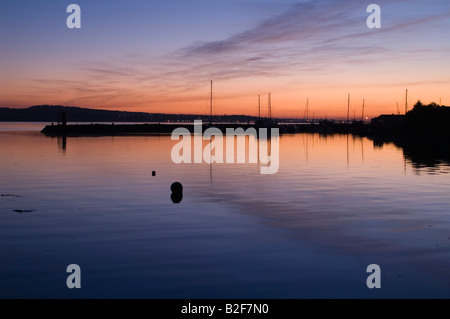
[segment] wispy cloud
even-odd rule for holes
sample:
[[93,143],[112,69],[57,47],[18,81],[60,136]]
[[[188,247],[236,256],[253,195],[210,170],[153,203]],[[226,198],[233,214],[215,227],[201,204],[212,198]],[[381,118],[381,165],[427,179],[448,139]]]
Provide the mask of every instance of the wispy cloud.
[[[264,21],[252,28],[218,41],[196,43],[182,49],[174,55],[196,66],[194,72],[201,74],[208,73],[221,79],[265,75],[269,73],[273,76],[282,76],[296,72],[322,72],[327,69],[334,70],[334,67],[350,64],[366,63],[362,60],[348,58],[362,56],[373,61],[380,57],[385,61],[391,58],[396,59],[400,54],[404,60],[410,52],[403,50],[396,42],[392,43],[393,33],[400,30],[408,30],[450,17],[450,12],[434,12],[418,16],[408,16],[401,19],[392,19],[379,30],[369,30],[366,25],[367,14],[365,4],[349,1],[319,0],[295,4],[283,13]],[[405,1],[390,1],[386,8],[395,4],[408,5]]]
[[[74,63],[72,81],[63,81],[55,79],[39,79],[37,83],[53,93],[59,90],[72,91],[74,97],[65,103],[75,103],[89,101],[102,103],[127,100],[130,105],[175,102],[181,95],[184,99],[201,97],[192,95],[192,91],[205,85],[208,80],[239,80],[245,78],[279,78],[284,77],[301,82],[313,82],[323,76],[332,76],[343,70],[353,69],[357,71],[360,66],[391,61],[407,61],[410,57],[437,55],[448,55],[448,47],[431,48],[423,47],[420,41],[405,41],[402,36],[407,33],[412,40],[416,33],[425,32],[426,28],[450,18],[450,4],[439,0],[437,5],[431,8],[426,1],[407,1],[401,0],[379,1],[382,6],[382,28],[378,30],[369,30],[366,25],[366,4],[351,0],[316,0],[302,2],[286,7],[284,11],[256,23],[252,27],[215,41],[196,42],[159,58],[148,58],[141,52],[133,55],[125,54],[120,60],[90,61],[79,61]],[[421,5],[409,9],[411,3]],[[374,86],[383,84],[373,82]]]
[[354,7],[354,1],[319,1],[299,3],[289,8],[283,13],[264,21],[250,30],[246,30],[223,40],[208,42],[194,44],[182,50],[186,56],[192,56],[235,53],[239,51],[245,51],[257,47],[289,42],[306,43],[311,40],[322,36],[327,33],[334,33],[336,29],[353,24],[356,20],[349,7]]

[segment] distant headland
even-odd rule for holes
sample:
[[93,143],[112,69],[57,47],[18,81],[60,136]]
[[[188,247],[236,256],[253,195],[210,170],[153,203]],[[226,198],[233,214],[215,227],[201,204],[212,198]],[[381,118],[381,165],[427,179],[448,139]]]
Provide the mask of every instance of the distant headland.
[[244,115],[212,115],[214,116],[195,114],[176,114],[154,113],[118,111],[93,109],[69,106],[53,105],[39,105],[26,108],[0,108],[0,121],[19,122],[58,122],[62,113],[65,113],[69,122],[82,122],[86,123],[95,122],[97,123],[102,122],[107,123],[118,122],[142,122],[146,123],[181,122],[192,122],[199,119],[206,121],[212,120],[216,122],[242,122],[255,121],[259,117]]
[[[145,134],[171,133],[173,126],[163,124],[176,124],[192,129],[194,120],[201,120],[206,124],[205,128],[215,126],[220,128],[233,127],[279,127],[281,133],[311,132],[325,134],[348,133],[377,138],[433,138],[450,140],[450,107],[438,105],[434,103],[426,105],[418,101],[406,115],[383,115],[373,118],[370,122],[333,120],[322,120],[310,121],[303,119],[270,119],[244,115],[220,115],[180,114],[147,113],[139,112],[113,111],[63,106],[41,105],[22,109],[0,108],[0,121],[35,122],[52,122],[52,124],[45,127],[42,132],[47,135],[86,135]],[[67,123],[77,123],[77,125],[71,125]],[[122,123],[137,123],[135,124],[120,124]]]

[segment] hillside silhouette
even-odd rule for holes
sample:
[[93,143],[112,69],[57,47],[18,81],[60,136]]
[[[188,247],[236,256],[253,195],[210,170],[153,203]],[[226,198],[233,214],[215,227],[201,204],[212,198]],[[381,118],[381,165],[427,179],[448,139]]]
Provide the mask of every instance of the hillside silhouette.
[[[16,109],[12,108],[0,108],[0,121],[27,122],[59,122],[62,113],[65,113],[69,122],[192,122],[197,119],[201,119],[205,121],[210,121],[211,117],[206,115],[190,114],[175,114],[153,113],[137,112],[117,111],[93,109],[69,106],[51,105],[38,105],[25,108]],[[212,117],[213,121],[234,122],[241,122],[256,121],[257,117],[242,115],[217,115]]]

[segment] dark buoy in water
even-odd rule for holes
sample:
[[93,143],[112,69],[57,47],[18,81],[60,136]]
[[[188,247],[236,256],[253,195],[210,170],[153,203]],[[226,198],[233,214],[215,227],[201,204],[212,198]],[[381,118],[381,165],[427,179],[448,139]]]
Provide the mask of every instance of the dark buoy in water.
[[171,190],[173,193],[180,192],[182,193],[183,192],[183,188],[182,184],[178,182],[173,182],[171,186]]
[[176,204],[181,202],[183,198],[183,194],[181,193],[172,193],[171,195],[171,199],[173,203],[177,203]]
[[171,189],[172,193],[171,195],[171,199],[173,203],[179,203],[182,201],[183,197],[183,188],[182,184],[178,182],[174,182],[173,184],[172,182]]
[[156,176],[156,172],[154,171],[152,171],[152,176]]

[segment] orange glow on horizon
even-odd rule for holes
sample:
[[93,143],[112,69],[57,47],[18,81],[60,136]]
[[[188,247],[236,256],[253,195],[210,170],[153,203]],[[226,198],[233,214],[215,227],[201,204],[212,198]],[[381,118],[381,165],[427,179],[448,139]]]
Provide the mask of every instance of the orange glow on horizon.
[[[5,8],[5,22],[10,28],[3,30],[0,84],[0,107],[22,108],[42,104],[73,106],[97,109],[176,114],[209,114],[210,79],[214,81],[214,115],[258,115],[258,98],[261,94],[261,115],[267,114],[267,94],[272,94],[272,116],[278,118],[304,118],[306,102],[309,98],[309,118],[344,119],[347,115],[347,95],[351,93],[350,117],[361,118],[363,98],[366,102],[365,116],[371,118],[383,114],[405,113],[405,89],[409,90],[408,103],[410,109],[417,101],[450,104],[449,78],[445,71],[450,65],[448,38],[443,30],[447,30],[450,22],[448,9],[443,2],[432,6],[427,2],[394,1],[383,4],[383,23],[380,29],[370,29],[366,23],[367,13],[363,5],[349,1],[326,1],[327,5],[317,1],[290,3],[257,4],[252,0],[248,4],[258,10],[243,10],[241,2],[211,3],[211,8],[194,9],[183,1],[173,4],[132,1],[123,6],[112,6],[108,15],[104,15],[102,5],[89,2],[94,9],[85,27],[75,30],[67,28],[59,10],[53,3],[20,5],[15,2]],[[216,25],[207,19],[221,16],[223,20]],[[155,16],[147,20],[145,7]],[[111,23],[114,19],[125,18],[122,23]],[[224,12],[222,4],[230,7]],[[176,7],[184,9],[177,12]]]
[[[214,83],[213,94],[213,115],[258,115],[258,95],[261,95],[261,116],[266,117],[268,113],[268,92],[272,95],[272,117],[277,118],[304,118],[307,98],[309,101],[309,119],[333,118],[338,119],[347,117],[347,93],[351,94],[350,107],[350,118],[360,119],[362,115],[362,105],[365,98],[365,108],[364,117],[372,118],[382,114],[397,114],[397,101],[399,106],[400,114],[404,114],[405,108],[405,88],[396,87],[386,87],[342,90],[342,87],[331,87],[327,89],[313,88],[303,89],[299,86],[283,87],[276,86],[272,90],[266,85],[259,89],[255,84],[247,86],[233,83]],[[163,95],[147,96],[134,89],[134,95],[111,98],[100,96],[84,100],[78,99],[71,91],[56,95],[50,94],[46,97],[43,95],[38,98],[32,93],[28,97],[17,99],[13,87],[8,94],[12,96],[0,107],[9,107],[20,108],[43,104],[73,106],[97,109],[155,113],[182,114],[209,114],[209,85],[187,92],[179,93],[175,92]],[[424,103],[435,102],[445,104],[450,98],[440,93],[445,92],[445,85],[410,87],[408,93],[408,106],[410,110],[419,99]]]

